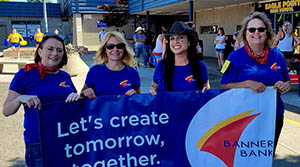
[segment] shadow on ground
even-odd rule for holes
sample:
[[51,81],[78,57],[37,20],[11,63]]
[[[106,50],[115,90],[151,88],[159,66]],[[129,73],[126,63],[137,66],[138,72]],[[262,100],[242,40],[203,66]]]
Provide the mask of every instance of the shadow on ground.
[[16,158],[14,158],[10,160],[8,160],[9,164],[10,164],[9,167],[25,167],[25,163],[24,159],[22,159],[18,157]]
[[284,166],[289,167],[299,167],[300,165],[300,156],[290,156],[284,157],[280,159],[275,157],[273,161],[273,167],[280,167]]

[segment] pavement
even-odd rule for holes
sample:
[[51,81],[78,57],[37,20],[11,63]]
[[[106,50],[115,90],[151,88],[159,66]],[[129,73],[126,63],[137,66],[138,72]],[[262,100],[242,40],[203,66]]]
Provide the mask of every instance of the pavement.
[[[273,162],[273,167],[300,167],[300,106],[299,87],[297,83],[296,85],[293,85],[293,89],[287,93],[282,95],[283,100],[286,108],[284,126],[280,137],[279,142]],[[16,114],[6,119],[1,113],[0,118],[0,130],[2,138],[0,138],[0,167],[18,167],[25,166],[24,159],[24,154],[23,131],[23,109],[20,107],[20,111]],[[4,65],[3,73],[0,73],[0,104],[2,105],[7,95],[9,85],[14,75],[18,70],[17,65],[13,65]],[[88,68],[85,67],[91,67],[93,64],[93,58],[96,54],[95,48],[89,48],[89,53],[80,57],[86,65],[81,72],[76,76],[71,78],[79,92],[84,84]],[[213,89],[220,89],[221,87],[220,82],[222,74],[217,70],[217,60],[214,58],[205,58],[204,62],[205,62],[208,68],[211,87]],[[154,68],[147,68],[141,67],[138,69],[141,79],[141,85],[142,93],[147,93],[151,85]]]

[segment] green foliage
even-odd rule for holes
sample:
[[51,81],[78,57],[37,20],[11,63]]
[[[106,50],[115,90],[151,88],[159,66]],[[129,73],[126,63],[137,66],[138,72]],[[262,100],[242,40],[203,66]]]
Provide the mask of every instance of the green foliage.
[[132,17],[128,12],[128,0],[114,0],[112,3],[115,5],[110,5],[106,4],[97,6],[97,8],[102,9],[108,12],[107,14],[104,14],[104,18],[103,20],[108,26],[112,26],[121,27],[124,25],[126,25],[132,18]]
[[9,0],[0,0],[1,3],[1,1],[5,2],[9,2]]

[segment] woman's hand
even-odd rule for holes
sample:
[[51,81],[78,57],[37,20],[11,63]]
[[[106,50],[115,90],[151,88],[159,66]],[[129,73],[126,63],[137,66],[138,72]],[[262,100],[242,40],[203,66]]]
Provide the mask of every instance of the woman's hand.
[[96,96],[93,89],[91,88],[87,88],[83,90],[82,90],[80,94],[81,96],[88,97],[90,99],[95,99],[96,97]]
[[273,89],[277,89],[280,93],[284,93],[288,92],[291,88],[291,83],[290,85],[289,81],[284,82],[282,81],[278,81],[274,84]]
[[133,89],[128,90],[125,94],[127,96],[132,96],[132,95],[137,93],[137,91]]
[[39,110],[41,109],[41,102],[38,97],[39,96],[33,95],[21,95],[17,97],[17,100],[22,104],[27,104],[25,105],[29,108],[33,107]]
[[71,102],[78,101],[78,99],[81,97],[76,93],[73,92],[69,94],[65,101],[67,103]]
[[266,87],[263,83],[251,80],[247,80],[246,83],[246,87],[251,89],[257,93],[261,93],[265,91]]

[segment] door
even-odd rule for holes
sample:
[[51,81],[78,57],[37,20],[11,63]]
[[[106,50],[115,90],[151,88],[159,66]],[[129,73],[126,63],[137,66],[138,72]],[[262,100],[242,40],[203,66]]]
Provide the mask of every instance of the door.
[[0,46],[0,51],[3,51],[3,49],[7,48],[3,46],[3,40],[7,38],[8,37],[6,29],[6,26],[2,25],[0,25],[0,43],[1,41]]

